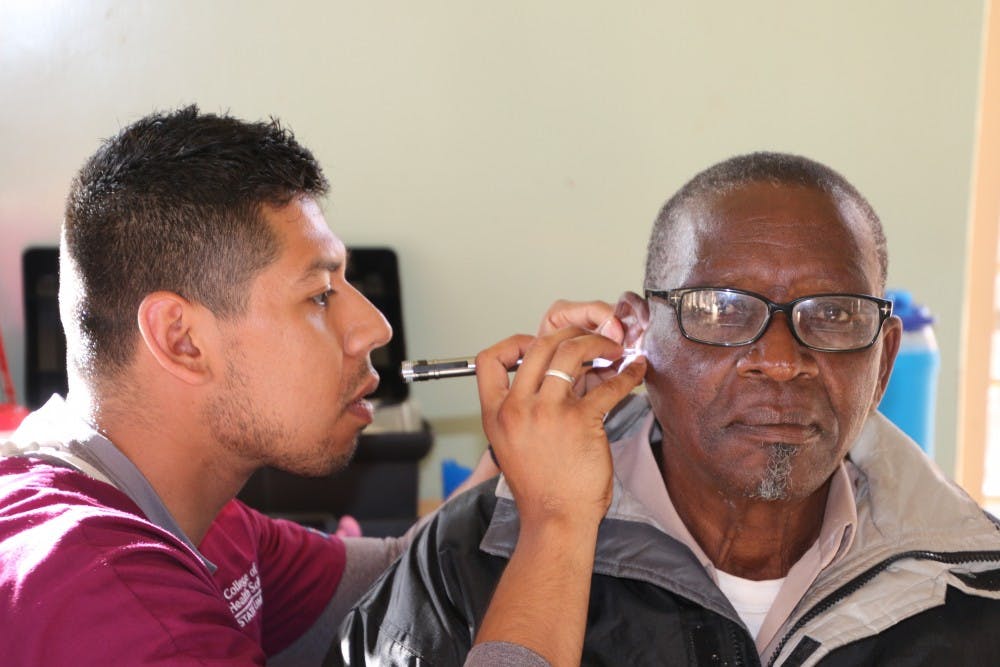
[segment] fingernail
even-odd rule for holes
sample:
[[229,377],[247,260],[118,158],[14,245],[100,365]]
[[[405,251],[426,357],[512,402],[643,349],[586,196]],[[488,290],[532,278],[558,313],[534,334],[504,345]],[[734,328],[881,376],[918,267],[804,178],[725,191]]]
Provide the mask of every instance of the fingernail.
[[614,322],[615,317],[610,317],[602,323],[598,329],[598,333],[601,335],[607,336],[608,332],[613,328]]

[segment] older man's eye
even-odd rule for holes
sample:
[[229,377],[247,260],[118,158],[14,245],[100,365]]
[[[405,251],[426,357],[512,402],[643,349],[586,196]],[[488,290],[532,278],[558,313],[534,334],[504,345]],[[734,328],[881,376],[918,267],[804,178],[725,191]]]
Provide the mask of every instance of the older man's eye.
[[330,296],[334,293],[332,289],[328,289],[310,298],[317,305],[321,307],[327,307]]
[[813,314],[817,319],[830,324],[846,324],[850,322],[853,317],[852,313],[841,305],[833,303],[825,303]]

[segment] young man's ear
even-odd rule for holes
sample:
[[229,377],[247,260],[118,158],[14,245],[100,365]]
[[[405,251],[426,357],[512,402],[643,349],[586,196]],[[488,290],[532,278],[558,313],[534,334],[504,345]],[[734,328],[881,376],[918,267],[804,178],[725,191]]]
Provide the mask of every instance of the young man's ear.
[[641,348],[643,337],[649,323],[649,311],[648,302],[636,293],[629,291],[621,295],[615,308],[615,315],[622,324],[625,330],[623,346],[627,348]]
[[145,347],[161,368],[182,381],[195,385],[203,384],[211,379],[212,375],[207,346],[210,338],[211,318],[209,311],[192,303],[174,292],[158,291],[145,296],[138,309],[138,324]]

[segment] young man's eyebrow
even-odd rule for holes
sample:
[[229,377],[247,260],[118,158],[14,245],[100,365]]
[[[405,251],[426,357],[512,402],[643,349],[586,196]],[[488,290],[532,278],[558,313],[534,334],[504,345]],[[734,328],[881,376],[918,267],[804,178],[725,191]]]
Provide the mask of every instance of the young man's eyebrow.
[[346,262],[346,260],[341,260],[318,259],[308,266],[297,282],[308,282],[316,274],[322,272],[337,273]]

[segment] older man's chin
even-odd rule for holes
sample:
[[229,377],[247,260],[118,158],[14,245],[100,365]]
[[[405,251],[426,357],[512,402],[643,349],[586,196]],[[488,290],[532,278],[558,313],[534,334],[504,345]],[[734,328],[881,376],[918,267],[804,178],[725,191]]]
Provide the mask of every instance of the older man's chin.
[[794,445],[778,442],[768,445],[768,457],[767,466],[761,479],[755,489],[750,490],[748,495],[753,499],[768,501],[776,501],[788,499],[793,458],[798,450]]

